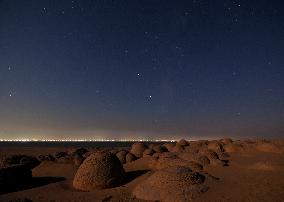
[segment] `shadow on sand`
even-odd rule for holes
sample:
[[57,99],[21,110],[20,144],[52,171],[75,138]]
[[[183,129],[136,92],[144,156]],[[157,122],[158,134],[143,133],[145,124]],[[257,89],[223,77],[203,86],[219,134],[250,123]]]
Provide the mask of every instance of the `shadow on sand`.
[[0,186],[0,195],[1,195],[13,192],[20,191],[33,188],[44,186],[48,184],[59,182],[66,180],[66,178],[62,177],[33,177],[31,181],[24,184],[16,184],[10,185]]
[[136,171],[131,171],[126,173],[126,177],[124,182],[123,185],[128,184],[130,182],[143,175],[150,171],[151,170],[138,170]]

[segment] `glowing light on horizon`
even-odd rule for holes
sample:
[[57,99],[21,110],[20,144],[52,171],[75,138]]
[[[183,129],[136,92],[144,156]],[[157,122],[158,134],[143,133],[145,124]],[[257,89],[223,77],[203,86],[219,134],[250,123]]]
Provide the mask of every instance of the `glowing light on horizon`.
[[178,140],[157,139],[155,140],[142,139],[0,139],[0,142],[138,142],[136,141],[143,142],[174,142]]

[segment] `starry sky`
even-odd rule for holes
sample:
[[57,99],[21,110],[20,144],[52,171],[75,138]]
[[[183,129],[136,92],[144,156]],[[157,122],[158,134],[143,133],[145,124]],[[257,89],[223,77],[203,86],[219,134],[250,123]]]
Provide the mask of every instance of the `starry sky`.
[[235,138],[250,137],[283,137],[284,131],[284,2],[279,0],[217,0],[189,0],[183,1],[151,0],[59,0],[0,0],[0,138],[37,138],[41,139],[58,138],[127,138],[170,139],[182,137],[187,138],[215,138],[227,136]]

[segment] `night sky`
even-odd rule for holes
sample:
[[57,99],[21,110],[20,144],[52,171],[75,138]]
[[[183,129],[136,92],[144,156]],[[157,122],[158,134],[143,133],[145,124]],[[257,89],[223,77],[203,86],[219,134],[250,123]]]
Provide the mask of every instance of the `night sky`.
[[71,1],[63,0],[1,0],[0,5],[0,139],[27,138],[49,139],[54,138],[86,139],[99,138],[138,138],[166,139],[183,138],[254,137],[283,137],[284,131],[284,1],[278,0],[220,0],[216,1],[206,0],[169,1],[161,0],[75,0]]

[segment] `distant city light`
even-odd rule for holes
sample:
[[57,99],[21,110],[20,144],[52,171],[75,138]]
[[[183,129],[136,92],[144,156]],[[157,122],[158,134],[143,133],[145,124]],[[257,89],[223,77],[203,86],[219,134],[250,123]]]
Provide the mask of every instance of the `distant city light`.
[[138,142],[136,141],[145,142],[174,142],[178,140],[159,139],[154,140],[144,139],[121,139],[117,140],[113,139],[0,139],[0,142]]

